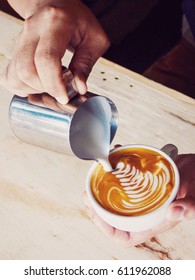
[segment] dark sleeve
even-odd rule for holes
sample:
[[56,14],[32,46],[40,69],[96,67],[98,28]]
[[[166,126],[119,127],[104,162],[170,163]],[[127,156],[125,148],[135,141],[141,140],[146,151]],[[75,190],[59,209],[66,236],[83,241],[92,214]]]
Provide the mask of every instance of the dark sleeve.
[[158,3],[158,0],[106,0],[108,1],[102,0],[82,0],[91,10],[95,15],[102,25],[104,29],[112,43],[117,43],[121,41],[128,33],[134,31],[146,17],[154,6],[154,5]]

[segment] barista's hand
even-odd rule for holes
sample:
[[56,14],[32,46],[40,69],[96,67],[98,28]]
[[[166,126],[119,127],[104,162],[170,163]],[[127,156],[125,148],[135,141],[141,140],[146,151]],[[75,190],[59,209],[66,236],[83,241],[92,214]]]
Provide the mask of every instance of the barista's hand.
[[169,207],[167,211],[166,220],[161,224],[154,228],[153,229],[137,233],[131,232],[127,232],[116,229],[102,221],[99,217],[94,211],[91,207],[88,200],[86,192],[82,195],[86,206],[88,215],[100,230],[104,234],[118,243],[127,246],[134,246],[145,242],[149,239],[156,235],[173,227],[183,220],[186,219],[195,219],[195,154],[187,154],[185,155],[179,155],[177,158],[176,163],[178,167],[180,175],[180,189],[177,198]]
[[75,78],[76,85],[80,94],[84,94],[87,90],[86,81],[93,66],[97,60],[106,50],[109,46],[109,41],[101,26],[95,17],[87,7],[79,0],[47,0],[40,1],[38,7],[33,14],[25,19],[23,29],[17,39],[13,53],[12,59],[4,73],[1,82],[4,86],[13,93],[22,96],[26,96],[29,94],[47,92],[61,103],[65,104],[68,100],[66,89],[62,76],[61,60],[66,50],[69,49],[74,53],[71,61],[69,67]]

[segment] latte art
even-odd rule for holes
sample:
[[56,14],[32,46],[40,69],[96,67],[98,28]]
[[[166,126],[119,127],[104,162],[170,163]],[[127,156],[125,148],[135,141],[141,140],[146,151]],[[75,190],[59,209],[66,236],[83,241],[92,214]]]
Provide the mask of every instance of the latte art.
[[91,186],[93,194],[96,199],[103,207],[112,212],[122,215],[134,216],[149,212],[159,207],[167,200],[170,195],[174,185],[174,173],[171,165],[167,159],[155,151],[147,150],[142,148],[136,149],[132,149],[120,150],[110,155],[110,161],[113,167],[114,171],[106,173],[100,165],[96,169],[91,180]]
[[[125,166],[123,162],[120,162],[117,166],[115,172],[111,172],[118,178],[119,178],[120,186],[121,187],[119,191],[123,192],[127,195],[128,199],[127,200],[123,199],[121,201],[122,207],[122,211],[128,212],[131,211],[131,213],[137,212],[138,207],[140,211],[145,211],[147,207],[148,202],[150,202],[150,206],[153,206],[153,204],[159,203],[163,198],[166,192],[166,186],[170,179],[169,173],[167,167],[163,165],[159,164],[161,169],[161,174],[156,175],[148,171],[144,173],[137,169],[133,166],[127,165]],[[109,202],[111,200],[108,198]],[[120,211],[120,209],[117,210]],[[111,194],[111,189],[110,192]]]

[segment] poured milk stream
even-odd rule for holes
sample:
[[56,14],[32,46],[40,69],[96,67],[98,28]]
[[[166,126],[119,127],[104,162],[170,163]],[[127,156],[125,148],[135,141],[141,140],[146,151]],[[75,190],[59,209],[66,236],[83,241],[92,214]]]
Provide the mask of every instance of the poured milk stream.
[[98,161],[103,167],[106,172],[111,172],[113,169],[108,159],[108,155],[106,159],[106,157],[104,158],[98,159]]

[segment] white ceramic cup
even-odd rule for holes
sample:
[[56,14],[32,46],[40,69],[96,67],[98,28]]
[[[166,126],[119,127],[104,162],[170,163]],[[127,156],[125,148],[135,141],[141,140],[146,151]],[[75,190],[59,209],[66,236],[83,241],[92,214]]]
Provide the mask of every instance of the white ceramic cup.
[[125,216],[118,214],[113,213],[107,210],[102,206],[97,201],[94,197],[91,188],[91,178],[94,171],[99,163],[95,162],[90,169],[87,176],[86,185],[86,191],[90,202],[93,208],[100,218],[102,218],[105,222],[114,227],[123,231],[136,232],[144,231],[152,228],[156,226],[161,223],[165,219],[166,213],[167,208],[176,197],[178,192],[179,188],[180,181],[179,174],[177,167],[174,161],[177,155],[177,149],[173,144],[168,144],[161,149],[159,149],[145,145],[129,145],[121,146],[110,151],[110,154],[122,149],[127,148],[142,148],[149,149],[158,153],[168,160],[172,167],[174,173],[175,179],[175,184],[170,195],[166,201],[161,206],[150,212],[143,214],[135,216]]

